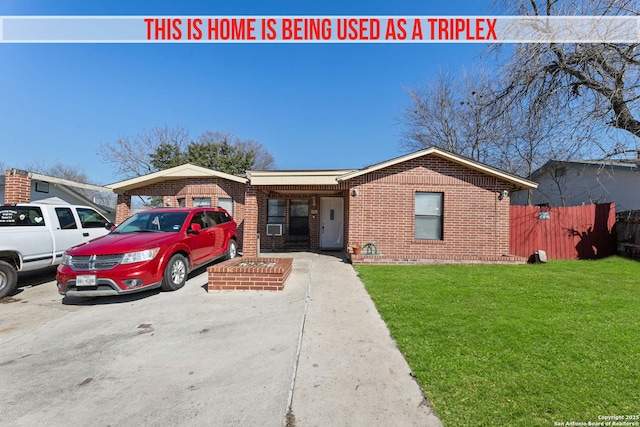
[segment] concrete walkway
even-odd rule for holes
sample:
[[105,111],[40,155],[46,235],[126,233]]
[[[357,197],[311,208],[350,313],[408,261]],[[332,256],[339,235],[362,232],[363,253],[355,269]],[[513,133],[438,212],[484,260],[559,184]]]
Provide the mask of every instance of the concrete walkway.
[[[294,257],[294,265],[299,271],[305,267],[308,271],[308,296],[296,376],[292,396],[292,413],[295,418],[295,425],[300,427],[327,426],[442,426],[440,420],[433,414],[418,385],[410,375],[410,369],[391,337],[388,329],[378,313],[371,299],[354,270],[339,254],[285,254]],[[287,283],[287,286],[299,286],[299,283]]]

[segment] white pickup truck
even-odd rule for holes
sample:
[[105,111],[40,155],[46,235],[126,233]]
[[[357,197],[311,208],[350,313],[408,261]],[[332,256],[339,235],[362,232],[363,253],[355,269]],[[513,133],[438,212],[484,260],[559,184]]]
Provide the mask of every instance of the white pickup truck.
[[13,293],[17,285],[17,272],[35,270],[59,264],[64,251],[68,248],[107,234],[113,224],[95,209],[87,206],[35,204],[12,204],[0,206],[0,298]]

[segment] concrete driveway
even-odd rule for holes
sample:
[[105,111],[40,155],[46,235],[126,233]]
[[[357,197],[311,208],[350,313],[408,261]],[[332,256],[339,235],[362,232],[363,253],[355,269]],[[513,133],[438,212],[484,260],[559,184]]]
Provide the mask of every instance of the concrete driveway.
[[58,295],[54,282],[47,282],[25,289],[14,297],[18,302],[0,304],[0,425],[25,426],[45,425],[56,426],[80,425],[85,426],[149,425],[162,426],[196,425],[245,426],[281,426],[285,415],[305,296],[305,288],[289,286],[282,292],[206,292],[207,273],[202,269],[192,276],[184,288],[176,292],[168,293],[150,291],[133,296],[67,300]]
[[[19,293],[0,305],[0,425],[25,426],[136,426],[143,425],[166,426],[298,426],[403,425],[438,426],[440,421],[432,414],[410,372],[352,267],[339,257],[307,253],[281,256],[294,256],[293,271],[282,292],[222,291],[206,292],[206,270],[193,271],[184,289],[170,293],[152,291],[129,296],[85,299],[63,298],[56,293],[53,269],[42,275],[21,275]],[[285,416],[292,407],[292,417]]]

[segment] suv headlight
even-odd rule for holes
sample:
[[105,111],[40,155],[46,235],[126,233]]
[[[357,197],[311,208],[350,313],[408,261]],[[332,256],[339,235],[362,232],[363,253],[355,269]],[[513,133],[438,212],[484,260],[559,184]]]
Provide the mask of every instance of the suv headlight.
[[71,264],[72,256],[65,252],[62,256],[61,263],[63,265],[68,266]]
[[158,253],[160,248],[155,248],[141,251],[126,253],[123,256],[121,264],[126,264],[147,261],[152,260]]

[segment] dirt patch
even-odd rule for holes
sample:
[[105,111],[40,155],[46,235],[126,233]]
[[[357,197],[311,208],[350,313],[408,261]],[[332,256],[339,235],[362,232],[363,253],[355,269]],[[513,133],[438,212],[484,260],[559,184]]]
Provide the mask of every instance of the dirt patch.
[[237,264],[235,265],[238,267],[272,267],[276,266],[276,262],[255,261],[244,261]]
[[286,415],[286,422],[285,427],[296,427],[296,420],[294,415],[291,410],[289,410]]
[[0,304],[4,304],[13,303],[21,301],[21,300],[16,298],[10,297],[5,297],[1,299],[0,300]]

